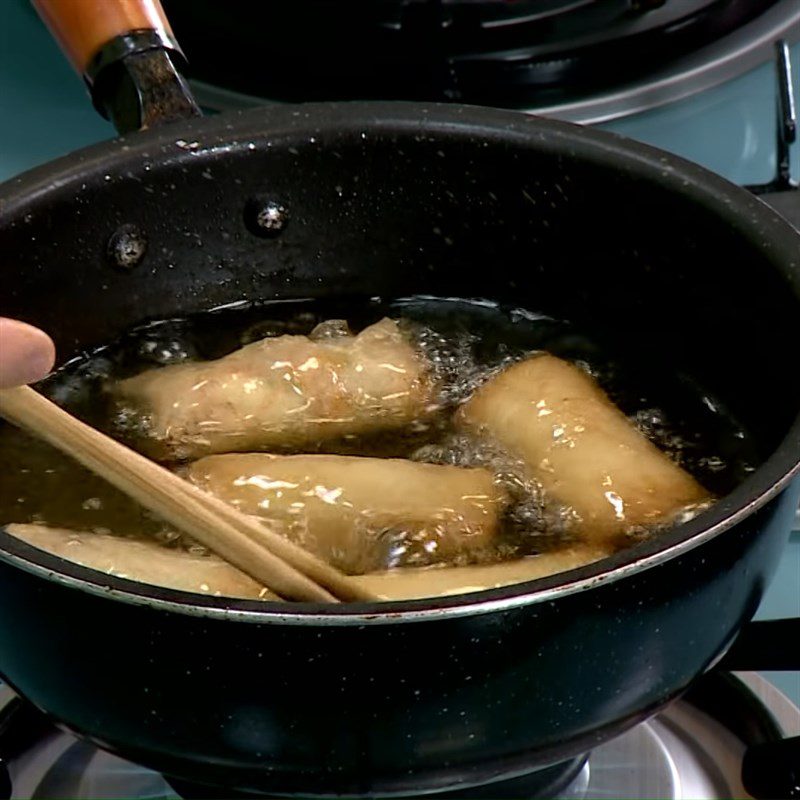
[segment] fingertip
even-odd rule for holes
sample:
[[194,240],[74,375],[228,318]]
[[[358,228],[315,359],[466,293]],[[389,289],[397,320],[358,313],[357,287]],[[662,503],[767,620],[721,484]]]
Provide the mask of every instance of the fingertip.
[[55,362],[55,346],[49,335],[32,325],[16,320],[0,318],[0,388],[6,388],[33,383],[45,377],[52,369]]

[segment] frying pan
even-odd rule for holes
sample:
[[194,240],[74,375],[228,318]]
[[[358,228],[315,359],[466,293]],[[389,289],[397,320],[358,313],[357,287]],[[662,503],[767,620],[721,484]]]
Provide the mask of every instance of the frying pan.
[[[689,162],[610,134],[490,109],[401,103],[312,104],[200,118],[179,74],[180,58],[155,3],[77,0],[67,3],[39,3],[91,86],[95,104],[125,129],[146,125],[147,130],[83,150],[21,176],[0,187],[1,312],[48,329],[64,359],[111,340],[135,324],[254,298],[435,295],[487,298],[573,320],[621,343],[637,358],[689,376],[721,400],[749,432],[761,455],[757,470],[701,517],[592,566],[504,589],[439,599],[336,607],[228,600],[149,587],[66,563],[0,532],[0,669],[12,686],[63,725],[104,747],[181,780],[212,787],[217,796],[242,791],[311,796],[386,796],[465,789],[571,761],[669,703],[723,655],[757,607],[785,543],[798,496],[800,311],[800,242],[794,230],[757,198]],[[268,202],[285,209],[279,229],[260,230],[252,214]],[[127,235],[143,246],[118,248]]]

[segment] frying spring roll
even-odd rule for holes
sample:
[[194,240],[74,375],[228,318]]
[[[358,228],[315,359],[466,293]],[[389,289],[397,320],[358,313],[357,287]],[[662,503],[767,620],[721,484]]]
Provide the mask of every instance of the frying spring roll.
[[587,545],[576,545],[566,549],[490,565],[480,566],[409,568],[396,569],[352,578],[364,588],[387,600],[396,600],[453,595],[500,587],[528,581],[573,569],[599,560],[610,554],[606,548]]
[[38,548],[100,572],[152,585],[161,586],[207,595],[233,597],[274,598],[272,594],[247,575],[215,556],[195,556],[183,551],[168,549],[158,544],[115,536],[75,531],[32,524],[10,524],[5,529],[12,535]]
[[300,447],[347,435],[361,435],[408,425],[426,414],[434,396],[425,361],[412,347],[393,320],[383,319],[355,336],[344,334],[316,341],[305,336],[285,335],[252,343],[218,360],[174,365],[148,371],[120,382],[113,390],[123,406],[141,412],[142,445],[155,457],[185,459],[213,453]]
[[492,473],[485,470],[411,462],[405,460],[323,455],[278,456],[265,454],[209,456],[187,466],[187,476],[194,484],[247,513],[270,521],[273,528],[351,575],[403,564],[431,563],[489,544],[495,534],[505,502],[504,492],[495,485]]
[[[24,524],[7,525],[8,532],[36,547],[89,568],[149,584],[216,596],[268,600],[280,599],[238,570],[214,556],[194,557],[184,552],[168,550],[158,545],[118,537]],[[397,600],[458,594],[514,584],[576,568],[603,558],[608,553],[601,548],[579,545],[565,550],[487,566],[408,568],[353,577],[353,580],[387,600]]]
[[460,412],[460,422],[469,429],[490,435],[508,450],[522,459],[533,477],[539,481],[550,496],[572,510],[576,516],[575,531],[590,542],[615,542],[629,529],[674,520],[681,512],[709,501],[709,494],[687,473],[645,438],[611,401],[591,377],[573,365],[550,355],[540,355],[513,365],[482,386]]

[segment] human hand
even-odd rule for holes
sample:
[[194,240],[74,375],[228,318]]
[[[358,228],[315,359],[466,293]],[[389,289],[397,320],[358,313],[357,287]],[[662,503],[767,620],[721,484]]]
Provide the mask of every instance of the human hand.
[[0,389],[32,383],[46,376],[52,368],[55,360],[55,347],[50,337],[39,329],[24,322],[0,317]]

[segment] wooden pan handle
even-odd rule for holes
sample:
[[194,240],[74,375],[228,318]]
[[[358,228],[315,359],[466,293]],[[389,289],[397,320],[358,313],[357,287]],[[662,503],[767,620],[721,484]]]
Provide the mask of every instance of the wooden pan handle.
[[84,77],[96,109],[123,134],[201,115],[200,110],[182,73],[185,62],[159,0],[31,0],[74,67]]
[[165,41],[175,41],[160,0],[33,0],[33,5],[56,39],[78,73],[84,74],[95,55],[109,42],[115,38],[136,31],[154,30]]

